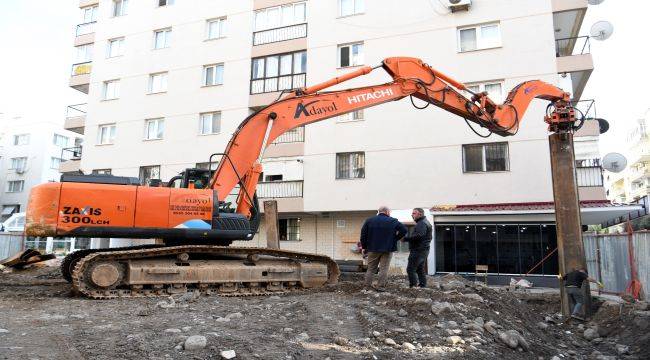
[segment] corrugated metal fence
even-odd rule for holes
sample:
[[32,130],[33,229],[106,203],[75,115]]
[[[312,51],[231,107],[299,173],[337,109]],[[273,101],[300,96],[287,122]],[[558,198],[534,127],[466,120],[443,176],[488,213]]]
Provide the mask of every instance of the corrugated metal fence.
[[23,246],[24,239],[24,235],[17,235],[4,233],[0,233],[0,260],[5,259],[16,254],[20,252]]
[[[631,272],[629,260],[628,237],[626,233],[618,235],[584,235],[583,238],[589,275],[599,280],[604,284],[604,291],[620,293],[625,291],[631,280]],[[643,291],[642,295],[645,299],[650,293],[650,232],[642,231],[633,233],[633,243],[636,269]]]

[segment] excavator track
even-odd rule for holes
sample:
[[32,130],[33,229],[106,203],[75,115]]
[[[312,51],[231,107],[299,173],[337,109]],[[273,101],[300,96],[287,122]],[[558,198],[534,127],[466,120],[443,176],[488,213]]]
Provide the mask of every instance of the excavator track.
[[327,256],[273,249],[204,245],[187,245],[166,247],[95,252],[82,257],[76,264],[72,273],[72,284],[74,289],[85,296],[95,299],[103,299],[160,296],[197,292],[208,295],[213,294],[221,296],[253,296],[274,295],[307,288],[315,288],[337,283],[340,272],[337,263]]
[[63,277],[68,283],[72,283],[72,273],[78,261],[82,258],[90,254],[100,252],[120,250],[132,250],[152,248],[158,248],[166,245],[154,244],[148,244],[146,245],[142,245],[129,247],[125,247],[106,249],[83,249],[75,251],[65,256],[60,266],[60,270]]

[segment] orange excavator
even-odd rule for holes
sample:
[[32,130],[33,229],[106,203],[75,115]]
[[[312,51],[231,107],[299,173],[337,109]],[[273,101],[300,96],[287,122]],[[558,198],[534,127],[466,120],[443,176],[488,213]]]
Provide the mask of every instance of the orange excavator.
[[[255,191],[262,168],[261,163],[264,149],[282,134],[297,127],[407,97],[415,98],[460,116],[478,134],[471,122],[500,136],[514,135],[518,131],[521,119],[534,97],[550,101],[545,119],[552,132],[571,132],[581,124],[570,101],[570,95],[558,87],[536,80],[523,82],[512,90],[503,104],[495,104],[485,92],[474,93],[462,83],[434,69],[417,58],[390,57],[376,67],[365,67],[314,86],[283,92],[277,100],[246,118],[238,128],[223,153],[210,155],[210,164],[219,156],[217,170],[188,169],[162,186],[140,186],[136,178],[103,175],[62,175],[61,182],[38,185],[32,189],[28,205],[25,231],[28,236],[66,236],[75,237],[160,239],[157,244],[137,247],[81,250],[67,256],[62,263],[62,273],[75,289],[88,297],[101,298],[160,295],[196,291],[236,296],[276,293],[298,288],[320,287],[337,281],[339,273],[336,263],[328,256],[273,249],[229,246],[235,240],[252,240],[260,224],[260,213]],[[389,83],[343,90],[321,91],[338,84],[366,74],[381,67],[393,78]],[[239,188],[234,209],[226,199],[235,188]],[[200,183],[206,184],[206,188],[198,189]]]

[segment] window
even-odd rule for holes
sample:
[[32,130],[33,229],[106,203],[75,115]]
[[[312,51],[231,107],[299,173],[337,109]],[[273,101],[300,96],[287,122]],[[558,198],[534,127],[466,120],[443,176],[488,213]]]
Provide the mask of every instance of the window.
[[345,67],[363,65],[364,61],[363,54],[363,43],[353,43],[355,44],[338,45],[338,67]]
[[300,224],[301,218],[290,218],[288,219],[278,219],[279,240],[288,241],[301,241],[300,234]]
[[305,86],[306,72],[306,64],[307,60],[306,51],[270,56],[252,59],[252,69],[251,94],[254,94],[292,89]]
[[96,18],[98,6],[92,6],[88,7],[82,8],[83,16],[83,23],[88,23],[97,21],[96,20]]
[[364,11],[364,0],[338,0],[339,10],[339,16],[348,16],[358,14],[362,14]]
[[509,171],[509,160],[508,143],[502,143],[477,144],[467,145],[463,145],[463,172],[479,172],[502,171]]
[[62,161],[62,159],[61,158],[51,157],[51,161],[50,168],[53,169],[58,170]]
[[109,58],[121,56],[123,55],[123,47],[124,39],[122,36],[121,38],[117,38],[108,40],[107,53],[106,57]]
[[68,144],[68,138],[64,136],[58,134],[54,134],[53,139],[53,144],[59,147],[66,147]]
[[162,29],[154,31],[154,49],[159,49],[166,48],[170,46],[172,28],[167,28],[166,29]]
[[[20,208],[20,207],[19,203],[18,205],[3,205],[2,207],[2,211],[0,215],[0,219],[1,221],[5,221],[15,213],[19,212]],[[24,216],[22,219],[23,219],[24,222]]]
[[208,169],[212,170],[216,170],[218,166],[219,163],[217,162],[211,162],[213,163],[207,162],[204,162],[200,163],[196,163],[196,165],[195,167],[199,169],[203,169],[207,170]]
[[356,152],[352,153],[336,153],[336,179],[344,179],[365,178],[365,152]]
[[160,118],[158,119],[153,119],[145,120],[144,137],[145,140],[149,140],[162,139],[164,131],[164,119]]
[[25,170],[27,158],[25,157],[19,157],[15,158],[11,158],[11,164],[9,169],[15,170],[18,171],[23,171]]
[[[491,99],[496,102],[499,103],[503,102],[504,98],[504,95],[502,91],[502,82],[491,82],[487,83],[478,83],[466,85],[468,89],[475,93],[477,93],[486,91]],[[468,97],[472,94],[467,93]]]
[[139,178],[142,185],[148,185],[151,180],[154,179],[160,179],[160,167],[159,165],[156,165],[152,166],[144,166],[140,167],[139,174]]
[[127,14],[128,2],[128,0],[113,0],[113,17],[115,17],[122,16]]
[[149,85],[149,93],[158,93],[167,91],[167,78],[168,72],[163,72],[165,73],[150,74]]
[[293,25],[303,23],[306,21],[306,9],[305,2],[298,2],[290,4],[262,9],[255,12],[254,27],[254,31],[259,31]]
[[461,52],[484,49],[497,47],[501,46],[500,27],[500,23],[493,23],[489,24],[486,24],[469,27],[461,28],[458,29],[458,51]]
[[116,125],[114,124],[109,124],[105,125],[99,125],[97,143],[101,145],[106,144],[113,144],[115,136],[116,130]]
[[158,0],[158,6],[160,7],[165,6],[172,5],[174,4],[174,0]]
[[220,132],[221,120],[221,112],[212,112],[210,113],[204,113],[200,114],[200,122],[199,126],[200,134],[203,135],[212,134],[216,134]]
[[337,118],[337,122],[345,122],[356,121],[360,121],[364,119],[363,110],[362,108],[361,110],[357,110],[341,115]]
[[21,134],[17,135],[14,135],[14,139],[13,144],[16,145],[28,145],[29,143],[29,134]]
[[117,99],[119,98],[120,90],[120,84],[119,80],[110,80],[104,82],[103,97],[104,100],[108,100]]
[[93,171],[92,169],[92,174],[96,174],[111,175],[111,169],[94,169]]
[[217,19],[207,20],[207,24],[206,29],[207,34],[206,35],[207,39],[215,39],[220,38],[225,36],[226,18],[219,18]]
[[87,44],[85,45],[76,46],[75,48],[76,52],[75,58],[75,62],[78,63],[82,63],[92,61],[93,49],[93,44]]
[[273,182],[282,181],[283,179],[283,175],[281,174],[277,174],[279,175],[265,175],[265,182]]
[[6,192],[22,192],[24,188],[24,182],[23,180],[20,180],[16,181],[8,181],[7,184]]
[[223,80],[224,64],[215,64],[213,65],[208,65],[204,66],[203,71],[203,85],[206,86],[220,85],[223,84]]

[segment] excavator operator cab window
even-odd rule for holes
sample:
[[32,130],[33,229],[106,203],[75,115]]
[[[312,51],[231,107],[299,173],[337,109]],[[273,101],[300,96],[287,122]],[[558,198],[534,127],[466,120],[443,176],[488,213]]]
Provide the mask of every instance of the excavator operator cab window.
[[203,169],[193,168],[187,168],[182,175],[181,187],[186,188],[203,189],[208,187],[210,179],[214,172],[214,170]]

